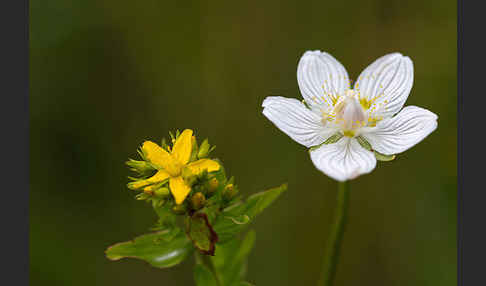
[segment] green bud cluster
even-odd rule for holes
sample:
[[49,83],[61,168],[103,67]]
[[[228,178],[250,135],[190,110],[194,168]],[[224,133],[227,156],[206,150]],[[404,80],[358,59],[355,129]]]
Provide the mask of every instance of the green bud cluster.
[[130,170],[138,173],[139,175],[144,176],[149,176],[154,174],[156,170],[151,164],[145,161],[141,161],[130,159],[128,160],[130,161],[126,161],[126,165],[130,167]]
[[[216,147],[210,145],[207,138],[200,145],[196,142],[196,137],[192,136],[191,141],[191,152],[188,163],[181,167],[180,176],[184,181],[185,185],[190,187],[190,191],[181,203],[177,205],[171,190],[171,181],[175,175],[161,181],[152,179],[159,170],[163,170],[160,166],[156,166],[148,160],[148,154],[144,154],[143,147],[138,150],[141,160],[129,159],[126,163],[130,170],[136,173],[137,177],[128,177],[132,181],[127,184],[127,188],[139,192],[135,196],[136,200],[144,201],[151,204],[159,219],[157,223],[151,230],[173,229],[189,229],[188,235],[196,248],[200,249],[204,254],[213,252],[207,249],[203,251],[199,237],[199,230],[194,230],[198,227],[202,227],[201,231],[211,234],[209,241],[212,245],[214,252],[214,245],[217,241],[217,235],[212,228],[213,224],[226,208],[236,203],[240,203],[239,189],[235,182],[235,177],[227,178],[223,164],[220,160],[208,157]],[[194,174],[195,169],[190,164],[202,159],[209,159],[219,164],[219,170],[209,172],[205,169]],[[176,141],[182,133],[178,131],[171,133],[169,139],[163,138],[160,142],[160,146],[170,154]],[[241,221],[235,218],[235,221]],[[184,223],[184,225],[176,225]]]
[[[235,198],[238,192],[238,188],[234,184],[234,177],[227,181],[222,162],[217,160],[221,167],[221,170],[210,173],[204,171],[198,174],[193,174],[189,168],[185,167],[182,169],[181,176],[187,185],[191,187],[191,191],[181,205],[176,205],[170,190],[169,179],[153,184],[140,184],[140,182],[149,178],[155,174],[160,167],[155,166],[147,159],[147,155],[142,148],[137,151],[142,160],[129,159],[126,163],[130,170],[136,173],[137,177],[127,177],[132,181],[127,184],[128,189],[141,192],[135,196],[135,200],[145,201],[152,204],[153,208],[159,208],[163,206],[171,211],[172,215],[190,215],[195,212],[202,210],[208,205],[212,207],[217,206],[216,209],[222,209]],[[202,159],[208,158],[211,152],[217,147],[209,144],[207,137],[199,146],[195,137],[191,137],[192,149],[189,163]],[[168,152],[172,151],[170,146],[174,144],[181,134],[178,129],[174,132],[169,132],[169,138],[162,138],[159,145]]]
[[237,186],[234,183],[234,177],[231,177],[229,181],[226,184],[223,190],[223,199],[227,202],[229,202],[235,198],[239,191]]
[[197,176],[191,175],[182,174],[187,183],[191,183],[191,191],[187,198],[182,205],[184,205],[184,211],[182,211],[178,208],[174,213],[178,215],[183,215],[187,214],[190,215],[198,211],[205,211],[205,207],[209,207],[213,209],[221,210],[229,205],[237,196],[238,192],[238,188],[234,183],[234,178],[227,180],[223,170],[212,174],[204,172]]

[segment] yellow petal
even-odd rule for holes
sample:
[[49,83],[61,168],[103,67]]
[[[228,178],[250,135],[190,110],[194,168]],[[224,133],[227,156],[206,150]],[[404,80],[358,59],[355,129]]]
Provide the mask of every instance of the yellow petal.
[[179,136],[176,141],[172,149],[172,155],[181,163],[179,164],[185,165],[189,161],[192,150],[192,137],[193,131],[189,129],[185,129]]
[[152,163],[166,170],[169,174],[173,175],[177,175],[180,171],[180,164],[174,160],[173,156],[166,151],[154,142],[149,141],[145,141],[143,144],[142,149],[146,155],[147,159]]
[[209,172],[216,171],[220,169],[220,165],[215,161],[208,159],[201,159],[199,160],[191,163],[187,165],[191,172],[196,175],[199,174],[205,170]]
[[174,177],[170,178],[169,183],[170,188],[171,192],[174,197],[176,204],[181,204],[187,196],[191,190],[191,189],[185,182],[181,176],[177,176],[179,177]]
[[162,170],[159,170],[155,175],[145,180],[138,181],[131,183],[131,187],[132,187],[135,189],[141,188],[141,187],[152,184],[160,182],[168,178],[169,178],[169,174],[166,172]]

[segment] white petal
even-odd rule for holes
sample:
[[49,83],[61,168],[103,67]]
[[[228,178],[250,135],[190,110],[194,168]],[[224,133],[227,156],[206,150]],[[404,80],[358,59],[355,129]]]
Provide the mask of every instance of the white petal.
[[320,117],[307,108],[304,104],[296,99],[277,96],[266,97],[261,106],[264,107],[263,114],[281,130],[294,140],[299,143],[307,147],[310,147],[318,145],[325,141],[328,137],[332,135],[334,131],[324,127]]
[[387,155],[398,154],[412,147],[421,141],[433,131],[437,128],[437,115],[425,109],[414,106],[407,106],[395,116],[379,122],[376,127],[370,129],[362,135],[371,145],[374,150]]
[[310,106],[318,106],[320,105],[329,106],[331,101],[328,94],[341,94],[350,87],[348,75],[343,65],[334,58],[330,54],[316,50],[316,51],[306,51],[298,63],[297,74],[297,78],[300,90],[303,97]]
[[317,168],[328,176],[339,181],[343,181],[353,179],[362,174],[370,173],[376,167],[376,159],[373,153],[361,147],[356,140],[348,137],[343,137],[342,139],[335,143],[327,145],[325,144],[315,150],[310,151],[311,160]]
[[376,109],[381,109],[378,115],[385,117],[390,117],[397,113],[402,108],[410,93],[413,83],[414,71],[413,64],[410,58],[404,56],[399,53],[392,53],[379,58],[370,65],[361,73],[356,82],[354,89],[359,89],[361,97],[365,97],[369,100],[376,98],[374,105]]

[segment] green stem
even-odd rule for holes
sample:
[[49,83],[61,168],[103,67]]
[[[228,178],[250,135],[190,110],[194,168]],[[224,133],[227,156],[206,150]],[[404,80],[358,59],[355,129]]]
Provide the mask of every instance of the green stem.
[[220,279],[213,262],[210,256],[201,254],[198,253],[199,257],[203,263],[203,264],[207,266],[213,275],[215,279],[218,286],[222,286],[221,280]]
[[349,190],[347,182],[339,182],[337,198],[337,204],[334,215],[334,221],[329,238],[328,238],[325,256],[323,262],[322,270],[320,280],[318,285],[332,286],[334,281],[340,251],[340,247],[346,223],[349,197]]

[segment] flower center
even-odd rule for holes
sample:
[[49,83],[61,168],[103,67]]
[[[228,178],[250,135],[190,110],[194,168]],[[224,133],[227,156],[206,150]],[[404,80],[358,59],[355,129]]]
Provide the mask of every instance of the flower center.
[[357,135],[357,131],[368,124],[368,118],[367,113],[356,91],[352,90],[347,90],[344,94],[336,97],[335,103],[329,113],[323,113],[323,122],[328,121],[332,122],[335,128],[341,130],[344,136],[353,137]]
[[171,177],[176,177],[181,175],[183,167],[183,165],[179,163],[175,158],[171,163],[171,164],[166,167],[165,170]]

